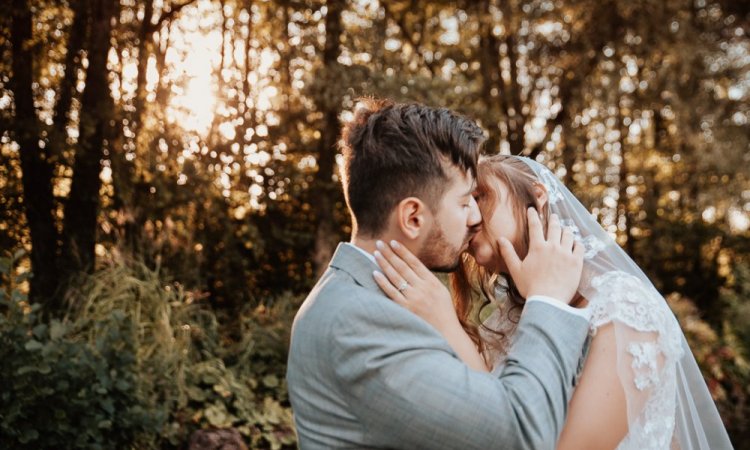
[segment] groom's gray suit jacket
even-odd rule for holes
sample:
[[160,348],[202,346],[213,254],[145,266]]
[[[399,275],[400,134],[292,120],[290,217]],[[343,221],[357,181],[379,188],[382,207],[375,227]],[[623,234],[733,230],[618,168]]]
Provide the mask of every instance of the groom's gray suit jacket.
[[471,370],[459,360],[442,336],[425,321],[387,298],[372,279],[372,272],[378,267],[358,250],[348,245],[339,245],[328,269],[300,308],[293,325],[287,377],[300,447],[304,449],[350,448],[461,449],[479,448],[528,449],[554,449],[565,420],[569,401],[580,367],[589,324],[585,319],[539,301],[529,302],[525,308],[504,370],[496,376]]

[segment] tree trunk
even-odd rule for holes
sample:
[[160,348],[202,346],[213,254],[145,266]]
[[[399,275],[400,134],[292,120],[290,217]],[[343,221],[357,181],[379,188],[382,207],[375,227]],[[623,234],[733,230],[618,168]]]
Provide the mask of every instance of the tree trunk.
[[53,121],[54,125],[53,134],[49,140],[50,154],[54,163],[62,156],[62,151],[65,147],[65,143],[68,137],[67,129],[72,101],[76,93],[76,86],[78,79],[78,71],[81,61],[81,51],[87,36],[88,24],[88,7],[82,0],[75,0],[71,2],[74,14],[73,22],[70,28],[66,49],[64,75],[59,88],[57,100],[55,105]]
[[[323,127],[318,149],[318,170],[315,176],[316,230],[313,264],[318,276],[324,271],[332,255],[337,237],[334,227],[334,219],[335,197],[337,186],[332,178],[335,161],[337,136],[339,131],[338,117],[340,108],[340,100],[325,98],[320,98],[319,106],[323,113]],[[339,69],[337,60],[341,50],[340,41],[342,30],[341,14],[345,4],[345,0],[333,0],[327,2],[327,13],[325,21],[326,33],[326,40],[323,55],[323,73],[328,74],[334,73]]]
[[[253,14],[252,9],[254,0],[246,0],[244,7],[249,15],[247,27],[247,34],[245,38],[244,45],[245,60],[243,69],[242,86],[242,106],[240,110],[244,121],[241,128],[245,129],[250,128],[254,129],[256,125],[255,120],[255,105],[251,109],[248,103],[251,96],[251,87],[249,82],[249,78],[252,72],[253,68],[251,64],[251,52],[252,36],[254,31],[253,22]],[[245,139],[246,133],[239,131],[237,136],[242,136],[242,143],[246,144],[250,143]],[[281,76],[284,77],[284,71]],[[288,95],[288,92],[283,95]]]
[[148,66],[148,61],[151,53],[150,48],[152,44],[152,21],[154,13],[153,0],[148,0],[145,5],[144,16],[139,30],[138,39],[138,67],[136,83],[135,100],[133,116],[133,126],[135,129],[135,141],[137,146],[139,136],[142,128],[141,124],[143,111],[147,94],[146,89],[146,78]]
[[506,57],[508,58],[509,68],[509,76],[507,82],[508,89],[505,90],[511,98],[502,100],[505,101],[510,100],[511,104],[510,108],[507,108],[508,138],[511,154],[517,155],[522,153],[525,148],[525,126],[526,118],[523,111],[523,103],[521,97],[521,88],[518,82],[518,71],[517,66],[518,60],[516,36],[516,28],[513,24],[512,12],[510,3],[502,0],[501,4],[505,34]]
[[618,199],[617,203],[618,217],[624,219],[624,228],[622,235],[625,240],[625,251],[632,257],[634,257],[634,239],[632,233],[632,218],[630,212],[630,206],[627,193],[629,172],[628,167],[628,161],[629,157],[627,149],[627,138],[629,131],[629,127],[624,123],[626,117],[623,113],[624,106],[622,103],[626,100],[622,97],[619,101],[618,112],[620,155],[621,158],[618,176]]
[[110,48],[111,20],[114,10],[113,0],[95,0],[91,5],[92,30],[89,45],[89,66],[87,71],[86,82],[82,98],[79,141],[76,153],[70,194],[66,205],[64,217],[64,262],[69,275],[81,271],[89,271],[94,268],[97,221],[100,199],[99,193],[101,185],[100,174],[105,136],[105,127],[109,126],[112,102],[106,100],[110,94],[108,80],[107,58]]
[[[478,19],[480,23],[480,70],[482,85],[482,98],[485,108],[485,127],[490,135],[484,146],[485,150],[491,154],[498,153],[500,142],[500,131],[498,127],[498,109],[496,105],[497,98],[502,91],[501,86],[499,54],[499,43],[493,32],[493,25],[490,7],[490,0],[483,0],[478,6]],[[493,88],[496,92],[493,96]]]
[[30,283],[30,299],[35,302],[50,302],[54,295],[58,285],[56,266],[57,248],[57,233],[55,228],[53,212],[54,206],[52,187],[52,169],[47,152],[40,147],[40,127],[33,101],[33,49],[30,44],[32,39],[32,14],[29,8],[29,2],[22,0],[14,0],[11,13],[12,73],[10,84],[15,102],[15,116],[12,122],[12,132],[20,148],[20,153],[25,214],[30,231],[32,245],[31,256],[31,268],[34,275]]
[[281,25],[282,41],[286,47],[287,54],[280,54],[280,64],[281,92],[286,111],[291,111],[292,85],[292,78],[290,62],[293,57],[293,53],[290,44],[289,26],[290,20],[290,9],[289,0],[283,0],[279,3],[282,10],[283,25]]

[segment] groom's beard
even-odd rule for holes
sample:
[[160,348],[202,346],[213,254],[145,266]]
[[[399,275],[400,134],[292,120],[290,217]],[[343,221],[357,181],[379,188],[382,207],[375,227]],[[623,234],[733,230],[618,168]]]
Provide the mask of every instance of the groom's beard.
[[469,230],[458,248],[452,245],[446,238],[441,227],[436,225],[430,232],[430,233],[418,255],[419,259],[431,270],[437,272],[448,273],[453,272],[458,269],[460,262],[460,256],[463,249],[470,239],[472,234]]

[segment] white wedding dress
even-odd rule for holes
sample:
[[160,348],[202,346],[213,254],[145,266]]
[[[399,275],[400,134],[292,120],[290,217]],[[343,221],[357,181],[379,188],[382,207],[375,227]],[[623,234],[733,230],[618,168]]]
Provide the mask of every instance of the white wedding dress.
[[[551,212],[558,214],[563,224],[572,228],[576,237],[585,247],[584,271],[579,291],[588,301],[592,313],[590,327],[593,336],[604,325],[613,324],[617,348],[617,375],[622,385],[627,404],[628,433],[618,446],[618,450],[663,450],[667,449],[700,450],[732,449],[731,444],[709,392],[677,321],[665,300],[639,268],[601,227],[583,206],[547,168],[532,160],[521,158],[530,167],[547,190]],[[501,331],[511,338],[518,320],[510,320],[501,306],[483,322],[490,329]],[[489,351],[494,371],[501,370],[506,352],[500,345]],[[483,338],[491,342],[493,333],[482,332]]]

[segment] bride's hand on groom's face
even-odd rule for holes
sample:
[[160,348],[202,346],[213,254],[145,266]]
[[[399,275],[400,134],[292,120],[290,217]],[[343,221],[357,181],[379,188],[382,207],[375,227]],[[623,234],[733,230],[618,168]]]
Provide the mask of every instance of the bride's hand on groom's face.
[[390,245],[378,241],[376,245],[378,249],[374,254],[382,272],[374,272],[373,276],[376,282],[388,297],[395,302],[416,314],[440,331],[445,332],[456,326],[460,327],[454,308],[449,290],[424,264],[405,247],[395,241],[391,241]]
[[527,212],[529,228],[529,250],[525,258],[521,261],[512,245],[507,239],[501,238],[500,245],[503,258],[520,294],[526,298],[535,295],[544,295],[569,303],[576,293],[582,273],[584,249],[582,245],[576,242],[570,229],[561,227],[559,219],[554,213],[550,218],[546,238],[543,231],[543,227],[537,211],[530,207]]

